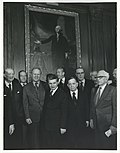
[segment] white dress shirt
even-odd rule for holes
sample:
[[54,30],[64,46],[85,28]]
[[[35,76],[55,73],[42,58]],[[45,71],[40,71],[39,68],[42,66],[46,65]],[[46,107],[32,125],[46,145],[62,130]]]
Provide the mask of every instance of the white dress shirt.
[[58,88],[58,86],[56,89],[52,90],[51,96],[52,95],[53,96],[56,91]]
[[33,81],[33,85],[36,87],[35,83],[36,84],[37,82],[37,87],[39,87],[40,83],[40,81],[36,82]]
[[13,88],[12,83],[13,82],[9,83],[5,80],[5,83],[8,88],[9,88],[9,84],[11,84],[11,91]]
[[77,100],[78,98],[78,89],[74,90],[76,91],[70,91],[70,94],[73,99],[73,93],[75,93],[75,96]]
[[[101,88],[100,91],[100,98],[102,94],[107,84],[108,83],[105,84],[101,86],[100,85],[98,89]],[[97,91],[98,91],[98,90],[97,89]]]

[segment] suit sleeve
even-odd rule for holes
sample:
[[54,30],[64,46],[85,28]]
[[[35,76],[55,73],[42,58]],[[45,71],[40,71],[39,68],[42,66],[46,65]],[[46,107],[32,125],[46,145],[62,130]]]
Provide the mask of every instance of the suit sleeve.
[[60,122],[61,128],[66,128],[67,120],[68,107],[68,103],[67,98],[65,94],[62,95],[63,98],[61,98],[62,102],[61,100],[61,124]]
[[9,125],[10,125],[14,124],[14,120],[13,113],[12,104],[9,100],[8,113],[8,119]]
[[23,106],[25,114],[26,119],[29,118],[30,118],[28,106],[28,99],[26,87],[24,87],[23,92]]
[[117,127],[117,91],[115,87],[112,93],[112,112],[113,110],[112,115],[113,113],[112,117],[112,121],[111,126]]
[[93,97],[94,93],[94,87],[91,92],[90,107],[90,119],[93,119],[94,109],[94,104],[93,100],[94,96]]

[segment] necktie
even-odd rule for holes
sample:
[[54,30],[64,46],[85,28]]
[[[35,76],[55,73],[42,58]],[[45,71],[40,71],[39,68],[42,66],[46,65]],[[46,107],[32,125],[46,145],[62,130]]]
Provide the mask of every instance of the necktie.
[[59,36],[57,36],[57,43],[59,40]]
[[12,88],[10,83],[9,86],[10,91],[12,91]]
[[26,84],[27,83],[23,83],[23,88]]
[[76,95],[75,97],[76,93],[74,91],[72,94],[72,98],[75,105],[77,104],[76,101]]
[[38,82],[35,82],[35,87],[37,91],[38,89]]
[[95,104],[96,106],[100,98],[101,87],[99,87],[96,94],[95,99]]
[[84,89],[83,82],[80,82],[80,90],[83,91]]
[[72,97],[75,101],[76,99],[76,98],[75,94],[76,96],[75,92],[72,93]]
[[49,96],[50,94],[50,98],[52,96],[53,90],[51,90]]

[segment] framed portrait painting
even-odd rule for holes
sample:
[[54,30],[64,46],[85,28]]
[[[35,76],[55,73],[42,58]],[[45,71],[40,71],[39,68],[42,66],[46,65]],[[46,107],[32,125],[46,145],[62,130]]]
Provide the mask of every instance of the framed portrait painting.
[[[26,66],[26,70],[28,74],[28,80],[30,80],[30,72],[33,67],[39,67],[42,71],[42,80],[45,80],[48,73],[55,73],[57,68],[60,67],[64,67],[68,70],[69,68],[73,68],[73,70],[77,66],[81,65],[81,54],[80,39],[79,18],[79,14],[75,12],[70,11],[62,10],[46,7],[37,6],[29,5],[25,5],[25,46]],[[59,31],[60,35],[58,38],[56,32],[57,28],[61,29]]]

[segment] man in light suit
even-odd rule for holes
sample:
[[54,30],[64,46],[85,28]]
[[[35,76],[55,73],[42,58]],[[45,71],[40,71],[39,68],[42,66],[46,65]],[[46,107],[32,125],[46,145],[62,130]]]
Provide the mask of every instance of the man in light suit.
[[95,149],[116,149],[116,143],[117,139],[116,135],[117,131],[117,104],[116,97],[117,99],[116,92],[116,88],[110,85],[108,85],[109,74],[105,71],[104,70],[100,70],[97,75],[98,83],[99,87],[97,88],[93,88],[91,97],[91,101],[90,118],[91,118],[90,123],[91,128],[95,129],[95,144],[94,142]]
[[22,132],[23,116],[23,111],[22,94],[22,88],[18,80],[14,78],[14,74],[15,74],[14,70],[12,68],[8,68],[5,70],[4,79],[4,149],[22,149]]
[[40,80],[41,74],[41,70],[38,68],[33,68],[32,71],[31,78],[32,76],[32,81],[26,85],[23,89],[23,103],[25,115],[26,121],[28,125],[28,129],[27,129],[29,149],[39,149],[40,145],[40,120],[42,113],[43,106],[44,102],[45,90],[45,84],[44,82]]

